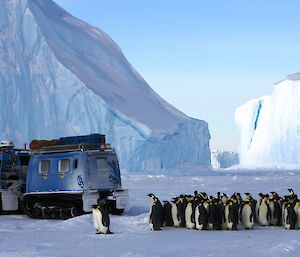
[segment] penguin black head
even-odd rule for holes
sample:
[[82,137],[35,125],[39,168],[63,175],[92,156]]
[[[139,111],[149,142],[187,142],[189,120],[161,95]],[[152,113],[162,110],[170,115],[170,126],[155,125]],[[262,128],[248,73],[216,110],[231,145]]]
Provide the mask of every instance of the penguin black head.
[[294,190],[292,189],[288,189],[288,190],[292,196],[293,194],[294,196]]
[[150,198],[155,198],[155,195],[151,193],[150,193],[146,196],[152,197]]
[[194,195],[195,197],[198,196],[198,191],[194,191]]

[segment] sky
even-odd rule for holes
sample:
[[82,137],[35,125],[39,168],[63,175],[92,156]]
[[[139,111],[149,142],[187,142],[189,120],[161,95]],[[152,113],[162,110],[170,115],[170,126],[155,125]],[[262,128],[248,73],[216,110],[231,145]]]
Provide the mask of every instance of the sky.
[[291,73],[300,72],[300,1],[258,0],[160,0],[55,0],[58,4],[73,15],[103,30],[118,44],[129,61],[155,91],[167,101],[190,117],[202,119],[208,122],[211,135],[211,149],[218,149],[232,151],[239,151],[239,131],[234,121],[234,114],[235,108],[254,98],[272,93],[273,84]]

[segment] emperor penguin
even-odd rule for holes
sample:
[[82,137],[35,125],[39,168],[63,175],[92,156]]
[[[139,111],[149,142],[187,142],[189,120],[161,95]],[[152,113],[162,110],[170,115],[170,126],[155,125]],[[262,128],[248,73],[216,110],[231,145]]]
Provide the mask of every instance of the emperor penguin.
[[112,233],[109,228],[110,224],[110,221],[107,208],[105,203],[99,203],[101,204],[94,205],[92,206],[93,224],[96,230],[96,234],[112,234]]
[[254,218],[254,222],[257,222],[256,210],[256,206],[257,202],[252,196],[250,193],[245,193],[246,197],[246,201],[249,201],[251,207],[253,211]]
[[161,226],[163,226],[164,222],[164,210],[162,205],[158,198],[153,194],[151,193],[147,195],[150,197],[150,201],[149,214],[149,216],[152,210],[152,208],[155,202],[156,205],[156,208],[159,210],[161,218]]
[[174,226],[175,227],[180,227],[181,225],[181,221],[178,210],[179,199],[177,198],[175,198],[173,202],[173,204],[171,210],[172,218]]
[[289,202],[286,198],[283,202],[282,207],[282,226],[285,228],[287,228],[287,216],[288,214],[287,207],[289,203]]
[[211,212],[212,210],[211,217],[212,215],[213,230],[221,230],[222,228],[222,220],[224,211],[223,208],[223,204],[221,200],[219,199],[214,199],[212,205]]
[[275,226],[281,226],[282,224],[282,214],[280,198],[276,199],[278,198],[272,198],[272,199],[274,203],[274,220]]
[[238,230],[237,226],[239,221],[239,213],[240,207],[237,199],[235,198],[237,197],[233,197],[231,200],[233,204],[232,205],[232,211],[231,218],[233,223],[232,228],[232,230]]
[[245,229],[253,229],[254,223],[254,216],[255,214],[250,202],[249,201],[245,201],[243,202],[242,211],[242,225],[243,225]]
[[277,222],[277,220],[275,220],[274,212],[275,210],[274,200],[273,199],[269,199],[268,204],[269,204],[270,212],[270,225],[275,225]]
[[178,210],[178,214],[180,218],[181,222],[180,226],[182,227],[186,227],[185,212],[186,207],[188,202],[185,196],[184,195],[180,195],[178,204],[177,205]]
[[185,215],[186,227],[189,229],[194,229],[195,227],[195,220],[194,222],[195,216],[193,204],[193,200],[189,201],[186,208],[185,209]]
[[223,226],[222,224],[223,229],[229,230],[233,230],[233,204],[231,200],[228,200],[225,204],[224,215],[224,219]]
[[296,228],[299,229],[300,229],[300,200],[297,200],[297,201],[294,208],[297,216]]
[[228,198],[227,194],[223,193],[222,197],[221,198],[221,199],[224,204],[226,204],[227,200],[228,202]]
[[259,222],[258,215],[259,209],[263,196],[263,194],[261,193],[257,194],[259,195],[259,198],[257,202],[256,203],[255,209],[255,213],[257,220],[257,222]]
[[209,199],[208,195],[204,192],[202,192],[200,193],[203,199],[208,200]]
[[207,229],[209,230],[213,230],[213,211],[214,207],[213,202],[210,198],[210,200],[208,200],[208,204],[207,208],[208,212],[208,222]]
[[258,220],[260,225],[263,226],[268,226],[270,225],[271,213],[271,212],[268,201],[267,202],[267,197],[264,195],[261,200],[260,203],[258,211]]
[[151,211],[149,220],[150,228],[150,229],[155,231],[160,230],[163,223],[163,219],[161,209],[161,205],[159,204],[159,200],[156,198],[155,198],[153,203]]
[[164,203],[163,207],[164,211],[164,226],[172,226],[174,225],[172,217],[172,206],[170,202],[168,201],[163,201]]
[[285,228],[288,229],[295,229],[296,227],[297,219],[297,215],[294,208],[294,204],[292,203],[288,203],[286,207],[287,212],[286,219],[286,224]]
[[204,204],[204,200],[203,200],[196,206],[195,213],[195,225],[196,229],[201,230],[205,230],[207,229],[208,219],[208,213],[206,208]]

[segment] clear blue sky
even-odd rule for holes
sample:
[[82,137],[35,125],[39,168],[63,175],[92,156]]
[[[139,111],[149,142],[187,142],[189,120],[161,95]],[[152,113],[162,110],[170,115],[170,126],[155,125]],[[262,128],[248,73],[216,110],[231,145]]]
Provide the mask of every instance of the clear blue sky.
[[73,15],[86,21],[108,33],[123,51],[129,61],[157,93],[187,115],[208,121],[212,138],[211,149],[238,150],[239,146],[239,132],[234,123],[234,109],[249,100],[272,92],[272,84],[288,74],[300,71],[300,1],[258,0],[245,1],[241,0],[206,0],[105,0],[56,0],[56,2]]

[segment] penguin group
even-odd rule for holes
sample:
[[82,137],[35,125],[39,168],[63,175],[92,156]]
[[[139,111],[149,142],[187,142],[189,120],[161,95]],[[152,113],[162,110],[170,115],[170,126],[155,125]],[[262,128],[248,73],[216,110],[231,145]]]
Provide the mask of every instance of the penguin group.
[[188,229],[207,230],[238,230],[238,226],[247,229],[253,229],[254,225],[267,226],[282,226],[286,229],[300,229],[300,201],[292,189],[288,189],[290,194],[282,197],[275,192],[268,194],[259,193],[259,199],[255,200],[250,193],[245,193],[243,198],[240,193],[235,193],[229,196],[227,194],[218,192],[216,196],[209,196],[204,192],[199,193],[195,190],[194,195],[182,195],[172,198],[172,201],[163,201],[163,205],[153,193],[147,194],[150,198],[149,224],[151,230],[161,230],[161,227],[184,227]]

